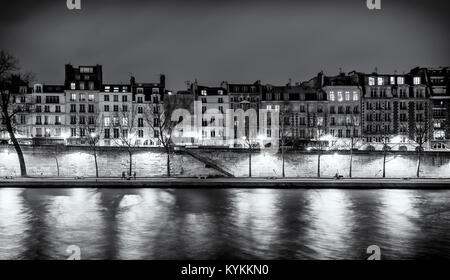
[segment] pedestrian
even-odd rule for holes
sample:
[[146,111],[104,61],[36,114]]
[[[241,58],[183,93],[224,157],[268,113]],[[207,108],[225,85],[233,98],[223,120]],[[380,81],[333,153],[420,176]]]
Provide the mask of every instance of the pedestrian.
[[136,180],[136,172],[135,170],[133,174],[134,180]]
[[125,179],[125,171],[123,171],[122,174],[122,179]]

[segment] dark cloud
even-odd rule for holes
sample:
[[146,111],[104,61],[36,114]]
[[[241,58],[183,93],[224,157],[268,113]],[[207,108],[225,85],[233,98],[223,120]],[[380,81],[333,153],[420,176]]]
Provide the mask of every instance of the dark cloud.
[[415,66],[437,66],[450,64],[448,27],[450,22],[448,18],[449,6],[448,1],[432,1],[382,0],[382,11],[368,11],[364,0],[333,1],[329,0],[303,1],[123,1],[114,0],[104,1],[82,0],[82,11],[68,11],[63,0],[31,1],[18,0],[1,3],[0,34],[1,46],[15,53],[20,59],[23,67],[36,73],[40,81],[54,83],[63,82],[64,63],[83,64],[103,64],[105,80],[109,82],[126,81],[130,71],[141,81],[154,81],[162,71],[167,75],[169,86],[175,89],[183,89],[185,80],[197,78],[201,83],[216,84],[223,80],[238,81],[253,81],[258,79],[275,84],[285,83],[289,77],[297,81],[305,80],[321,70],[333,75],[341,67],[346,71],[354,70],[371,71],[376,67],[382,72],[406,71]]

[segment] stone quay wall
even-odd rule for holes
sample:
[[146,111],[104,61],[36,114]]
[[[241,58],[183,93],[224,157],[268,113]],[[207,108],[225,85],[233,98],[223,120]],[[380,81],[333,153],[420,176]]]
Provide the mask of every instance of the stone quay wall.
[[[23,148],[28,174],[32,176],[57,176],[57,159],[61,177],[81,176],[88,177],[95,176],[95,166],[93,154],[89,148],[77,147],[62,147],[58,148],[47,146],[27,146]],[[192,151],[211,160],[219,166],[238,177],[248,177],[248,165],[249,159],[248,152],[244,150],[196,149]],[[166,155],[162,149],[154,148],[135,150],[133,157],[133,171],[136,171],[138,177],[158,177],[166,175]],[[175,152],[171,157],[171,172],[173,176],[187,177],[206,176],[221,176],[220,172],[187,154],[180,152]],[[317,170],[318,154],[311,152],[297,152],[291,151],[285,153],[285,177],[317,177]],[[98,153],[99,176],[104,177],[118,177],[129,168],[129,157],[126,150],[115,148],[101,148]],[[391,178],[416,177],[417,157],[416,152],[391,152],[387,154],[386,171],[386,177]],[[252,177],[281,177],[282,171],[282,154],[274,154],[256,150],[252,155]],[[382,152],[359,152],[353,154],[353,177],[382,177],[382,168],[383,156]],[[421,172],[421,177],[450,178],[450,153],[427,152],[422,155]],[[349,153],[330,153],[321,154],[321,177],[331,177],[338,173],[348,178],[350,159]],[[0,152],[0,176],[17,176],[20,172],[17,156],[12,147],[1,147]]]

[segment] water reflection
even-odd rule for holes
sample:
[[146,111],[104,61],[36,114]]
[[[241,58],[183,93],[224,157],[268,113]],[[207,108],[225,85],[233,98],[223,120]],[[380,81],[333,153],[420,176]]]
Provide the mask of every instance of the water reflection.
[[390,190],[346,190],[216,189],[0,189],[0,259],[64,259],[68,257],[65,250],[70,245],[79,245],[83,259],[339,259],[367,259],[365,249],[371,244],[380,245],[384,259],[409,258],[450,258],[450,237],[447,232],[450,227],[450,191]]
[[30,214],[24,206],[23,200],[21,196],[22,189],[0,189],[0,259],[20,259],[26,257],[24,255],[26,248],[24,242],[30,234],[28,222],[31,218]]
[[343,190],[329,189],[330,190],[312,191],[307,193],[310,202],[309,205],[307,215],[310,222],[307,233],[308,247],[314,248],[315,252],[314,258],[323,259],[343,259],[348,258],[348,248],[352,246],[352,238],[351,234],[354,224],[352,219],[354,214],[350,207],[350,203],[346,195],[347,192]]

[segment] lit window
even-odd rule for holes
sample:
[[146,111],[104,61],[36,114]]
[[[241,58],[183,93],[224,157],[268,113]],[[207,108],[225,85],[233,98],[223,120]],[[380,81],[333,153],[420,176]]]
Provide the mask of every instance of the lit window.
[[105,117],[104,120],[104,125],[106,126],[110,126],[110,117]]
[[114,92],[119,92],[119,87],[114,87]]
[[335,95],[333,91],[331,91],[330,94],[330,101],[335,101]]
[[350,93],[351,92],[347,91],[345,93],[345,100],[348,101],[350,100]]
[[338,99],[339,102],[343,101],[343,95],[341,91],[338,91],[337,95]]
[[88,98],[89,101],[93,101],[94,99],[94,94],[90,94],[89,93]]
[[390,78],[390,84],[393,85],[395,84],[395,78],[396,77],[392,76]]
[[201,90],[201,95],[206,96],[207,95],[207,91],[205,90]]
[[223,90],[218,90],[218,94],[221,95],[223,95]]
[[404,84],[404,77],[397,77],[397,84],[402,85]]
[[421,81],[420,77],[414,77],[414,81],[413,79],[414,85],[418,85],[421,84]]
[[373,77],[369,77],[369,86],[374,86],[375,84],[375,78]]
[[378,85],[383,85],[384,83],[384,81],[383,77],[378,77]]
[[355,90],[353,93],[353,101],[358,101],[359,97],[357,92]]
[[75,90],[76,89],[76,85],[73,81],[71,84],[71,90]]
[[71,95],[71,99],[69,100],[74,101],[76,100],[76,95],[77,97],[76,93],[72,93]]
[[110,86],[105,86],[105,92],[109,92],[110,90]]

